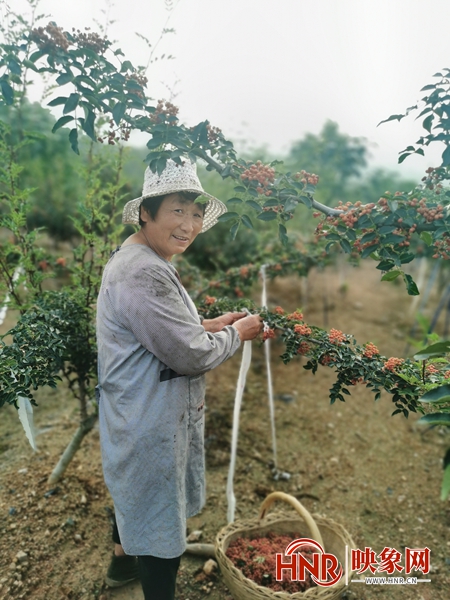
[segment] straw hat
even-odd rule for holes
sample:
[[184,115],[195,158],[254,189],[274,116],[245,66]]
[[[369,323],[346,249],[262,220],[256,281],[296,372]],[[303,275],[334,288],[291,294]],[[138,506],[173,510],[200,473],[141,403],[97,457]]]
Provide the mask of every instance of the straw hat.
[[128,202],[125,206],[123,210],[122,220],[123,224],[128,224],[139,225],[139,211],[142,201],[146,198],[153,197],[180,192],[193,192],[205,197],[209,200],[204,216],[203,225],[201,232],[205,232],[217,223],[218,217],[228,211],[227,207],[219,200],[204,191],[198,178],[196,170],[196,164],[187,160],[180,166],[171,159],[168,159],[165,168],[161,174],[153,173],[148,166],[145,171],[143,190],[141,196]]

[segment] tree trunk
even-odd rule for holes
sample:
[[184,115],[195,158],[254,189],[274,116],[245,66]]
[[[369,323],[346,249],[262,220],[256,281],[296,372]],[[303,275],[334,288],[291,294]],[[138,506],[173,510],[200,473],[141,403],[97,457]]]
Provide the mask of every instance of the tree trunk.
[[74,435],[48,479],[48,484],[54,484],[61,478],[76,452],[79,448],[83,439],[87,433],[92,430],[97,420],[97,414],[92,414],[82,421]]

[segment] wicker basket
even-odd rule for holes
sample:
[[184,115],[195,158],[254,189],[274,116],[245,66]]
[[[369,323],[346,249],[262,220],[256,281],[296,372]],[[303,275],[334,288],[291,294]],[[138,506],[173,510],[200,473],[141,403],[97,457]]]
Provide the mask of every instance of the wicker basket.
[[[350,581],[353,573],[349,572],[347,579],[344,575],[335,585],[328,587],[312,587],[305,591],[291,594],[286,592],[276,592],[266,587],[258,585],[251,580],[245,577],[225,554],[231,542],[241,537],[263,536],[270,532],[277,534],[291,534],[300,532],[302,536],[314,539],[324,547],[326,552],[334,554],[345,568],[346,562],[345,547],[355,548],[355,544],[346,530],[331,519],[316,515],[312,516],[293,496],[280,492],[272,492],[264,501],[261,507],[259,518],[236,521],[224,527],[217,536],[215,546],[216,557],[226,584],[235,600],[337,600],[348,587],[344,580]],[[265,517],[266,512],[275,500],[282,500],[293,506],[299,515],[295,516],[285,513],[273,513]]]

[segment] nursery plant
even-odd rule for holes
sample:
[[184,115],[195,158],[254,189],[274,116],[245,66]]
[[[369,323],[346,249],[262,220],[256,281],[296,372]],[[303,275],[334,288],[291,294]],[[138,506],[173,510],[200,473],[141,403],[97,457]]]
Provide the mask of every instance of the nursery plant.
[[[177,107],[170,101],[153,102],[148,95],[145,67],[135,67],[103,32],[63,30],[55,23],[28,22],[12,14],[0,48],[1,103],[20,112],[26,100],[26,91],[30,75],[47,78],[54,87],[48,105],[59,112],[51,131],[65,130],[76,163],[80,155],[88,157],[80,171],[85,186],[74,222],[78,242],[70,265],[45,253],[39,240],[40,231],[27,226],[31,189],[21,189],[20,174],[24,166],[17,161],[21,145],[29,143],[34,135],[25,132],[20,142],[13,140],[7,123],[1,123],[0,226],[11,233],[0,249],[0,278],[4,297],[21,315],[16,326],[1,341],[0,404],[15,404],[18,394],[33,399],[33,390],[45,384],[56,385],[61,375],[80,402],[80,429],[76,436],[79,441],[94,423],[96,411],[93,393],[96,369],[94,328],[95,302],[103,266],[112,248],[120,242],[119,214],[123,198],[122,180],[123,146],[134,129],[148,134],[146,162],[153,171],[162,172],[168,161],[201,160],[207,169],[233,181],[233,195],[228,199],[229,211],[220,218],[230,226],[230,240],[234,240],[241,229],[253,229],[257,221],[273,233],[271,241],[253,263],[207,277],[187,266],[201,312],[206,316],[242,307],[241,298],[256,280],[263,263],[272,277],[294,271],[304,276],[312,265],[324,260],[338,248],[352,258],[371,258],[385,281],[402,278],[410,295],[420,293],[406,266],[417,257],[417,239],[434,250],[434,258],[450,258],[449,172],[450,154],[447,95],[450,89],[449,68],[436,75],[439,82],[423,89],[428,93],[414,109],[420,111],[427,134],[400,154],[400,161],[437,140],[445,145],[441,166],[428,170],[422,182],[412,191],[387,193],[370,203],[341,204],[333,209],[313,199],[320,176],[300,169],[286,172],[281,161],[249,161],[238,156],[232,142],[206,120],[191,127],[180,122]],[[378,399],[382,389],[391,394],[396,412],[425,411],[420,399],[435,386],[444,384],[450,373],[441,359],[430,355],[425,366],[418,360],[382,356],[372,343],[358,345],[351,335],[332,328],[328,332],[304,321],[301,311],[286,313],[281,306],[274,310],[245,304],[251,310],[261,312],[267,324],[266,339],[279,333],[286,347],[281,359],[286,363],[301,354],[307,360],[305,367],[315,373],[320,365],[333,368],[337,378],[330,391],[330,401],[343,401],[355,384],[367,385]],[[314,210],[318,219],[315,244],[303,248],[289,231],[289,222],[299,210]],[[115,180],[101,178],[105,160],[96,151],[104,144],[116,147]],[[45,291],[45,280],[64,271],[66,286],[52,293]]]

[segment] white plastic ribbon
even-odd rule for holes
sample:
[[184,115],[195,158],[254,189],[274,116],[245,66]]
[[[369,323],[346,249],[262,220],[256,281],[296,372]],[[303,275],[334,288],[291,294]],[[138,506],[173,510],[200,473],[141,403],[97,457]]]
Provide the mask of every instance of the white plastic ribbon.
[[[264,343],[265,359],[266,363],[267,383],[268,397],[271,425],[272,442],[274,469],[277,469],[277,455],[276,432],[275,425],[274,402],[270,356],[270,339],[268,338]],[[267,294],[266,265],[262,265],[260,270],[262,282],[262,291],[261,304],[263,308],[267,308]],[[265,330],[269,328],[265,323]]]
[[233,422],[231,446],[231,454],[226,491],[228,505],[227,518],[229,523],[234,522],[235,514],[236,501],[234,493],[233,484],[235,469],[239,424],[239,419],[243,393],[245,387],[246,379],[251,360],[251,356],[252,350],[251,341],[245,341],[243,345],[243,351],[235,398],[233,418]]
[[30,444],[34,451],[37,451],[33,418],[33,408],[30,401],[27,397],[18,396],[17,400],[19,408],[18,413],[19,418],[25,432],[27,438]]

